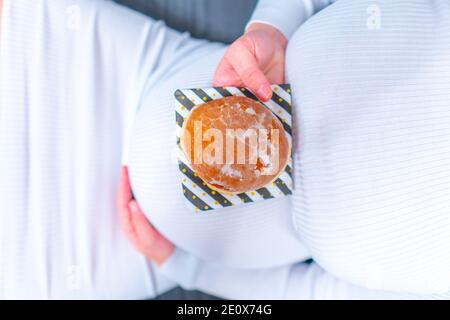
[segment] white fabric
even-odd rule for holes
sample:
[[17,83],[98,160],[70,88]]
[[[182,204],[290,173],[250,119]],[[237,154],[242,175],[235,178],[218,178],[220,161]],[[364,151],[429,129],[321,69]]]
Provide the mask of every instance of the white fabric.
[[[207,263],[180,250],[161,269],[164,273],[188,287],[194,287],[229,298],[441,298],[450,299],[450,217],[449,176],[450,96],[450,43],[446,40],[450,31],[450,2],[417,0],[377,1],[379,8],[373,8],[372,1],[340,0],[309,20],[291,39],[287,53],[287,74],[292,85],[296,109],[297,151],[294,164],[296,188],[293,198],[293,216],[297,231],[319,265],[294,264],[290,266],[247,271]],[[375,12],[381,13],[381,23],[372,20]]]
[[[169,277],[184,284],[229,297],[347,298],[392,297],[386,293],[359,287],[420,293],[443,292],[440,297],[448,298],[450,259],[450,199],[448,195],[450,159],[447,155],[449,130],[450,70],[448,34],[450,9],[448,2],[419,0],[377,1],[382,13],[381,29],[372,30],[367,23],[367,9],[372,1],[341,0],[314,17],[293,36],[288,49],[287,72],[293,87],[298,135],[295,174],[297,185],[292,211],[298,234],[322,267],[299,264],[254,270],[235,269],[205,262],[180,250],[160,270]],[[184,71],[186,63],[204,58],[205,72],[210,72],[207,57],[216,59],[223,48],[187,39],[139,15],[111,4],[97,1],[43,1],[5,0],[1,43],[0,76],[0,298],[145,298],[174,284],[156,273],[154,282],[147,261],[135,252],[120,233],[114,204],[125,128],[144,90],[143,111],[149,102],[159,110],[173,109],[170,95],[165,88],[202,83],[211,78],[199,68],[170,80],[171,76]],[[177,190],[160,187],[161,181],[135,177],[158,194],[149,193],[149,199],[168,198]],[[182,231],[184,221],[168,217],[159,227],[168,233],[174,228]],[[161,110],[161,121],[150,116],[148,125],[164,131],[165,125],[173,127]],[[151,149],[155,154],[155,168],[169,162],[158,162],[170,149]],[[72,18],[78,4],[82,18],[78,29]],[[138,198],[145,200],[145,190],[137,190]],[[184,234],[187,239],[196,236],[195,230]],[[166,79],[164,87],[156,85]],[[395,297],[412,297],[400,293]],[[218,249],[232,251],[235,247]]]
[[289,40],[296,30],[308,19],[314,14],[337,0],[285,0],[281,1],[269,0],[259,0],[250,20],[247,25],[247,29],[252,23],[264,23],[276,27]]
[[174,286],[172,281],[151,272],[151,266],[146,259],[135,251],[120,230],[115,203],[117,186],[120,172],[124,130],[136,108],[145,84],[161,78],[161,66],[170,65],[179,47],[192,48],[195,42],[139,14],[109,2],[95,1],[50,0],[46,1],[6,0],[4,4],[0,55],[0,298],[149,298]]
[[403,292],[395,292],[370,289],[366,287],[355,285],[326,271],[317,264],[298,263],[287,266],[250,270],[231,268],[225,268],[220,265],[212,263],[206,263],[178,248],[174,255],[159,269],[167,276],[178,281],[180,285],[187,289],[196,289],[211,294],[230,299],[293,299],[310,300],[337,299],[341,300],[350,299],[450,299],[450,292],[426,295]]

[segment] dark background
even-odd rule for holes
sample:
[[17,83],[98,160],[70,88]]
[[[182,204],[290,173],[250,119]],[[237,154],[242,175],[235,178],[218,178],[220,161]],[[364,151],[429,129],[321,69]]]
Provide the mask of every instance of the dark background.
[[230,43],[242,34],[258,0],[113,0],[116,2],[141,12],[156,19],[164,20],[168,26],[180,31],[186,31],[190,32],[192,36],[209,40]]

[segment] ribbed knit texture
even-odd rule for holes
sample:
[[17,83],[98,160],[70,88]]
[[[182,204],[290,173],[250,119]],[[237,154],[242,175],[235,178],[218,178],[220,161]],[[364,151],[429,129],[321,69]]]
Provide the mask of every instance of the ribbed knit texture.
[[[206,263],[180,250],[161,271],[178,281],[194,287],[207,288],[231,297],[394,297],[447,297],[450,285],[450,180],[449,169],[450,36],[449,1],[379,0],[380,30],[367,27],[369,0],[341,0],[317,14],[293,36],[287,52],[287,72],[293,88],[296,114],[295,193],[291,203],[271,201],[228,215],[191,216],[181,211],[181,197],[173,198],[179,187],[172,175],[177,174],[169,146],[173,110],[169,88],[208,84],[223,48],[189,40],[131,12],[95,1],[80,1],[83,19],[77,34],[65,29],[68,1],[31,1],[11,0],[5,2],[1,47],[0,126],[0,298],[134,298],[157,293],[145,260],[135,252],[118,231],[115,200],[123,137],[127,137],[128,120],[142,95],[140,114],[131,149],[137,152],[130,168],[137,197],[155,224],[182,247],[190,242],[192,251],[214,251],[228,263],[238,261],[232,253],[241,247],[259,259],[246,262],[271,263],[277,249],[285,259],[299,260],[307,253],[303,244],[291,240],[300,237],[320,266],[299,264],[254,270],[245,270]],[[264,231],[268,236],[237,242],[234,235],[256,232]],[[394,295],[393,291],[421,294],[444,293],[440,295]],[[279,241],[278,247],[269,246],[268,238]],[[204,241],[206,232],[211,235],[211,242]],[[292,230],[291,217],[299,234]],[[388,293],[361,287],[392,291]]]
[[103,1],[27,0],[5,0],[2,19],[0,73],[0,298],[148,298],[174,284],[161,277],[152,277],[147,260],[133,248],[120,230],[116,205],[117,186],[121,167],[122,143],[130,115],[134,115],[141,93],[150,74],[156,73],[160,66],[169,64],[178,44],[187,38],[141,15],[112,3]]

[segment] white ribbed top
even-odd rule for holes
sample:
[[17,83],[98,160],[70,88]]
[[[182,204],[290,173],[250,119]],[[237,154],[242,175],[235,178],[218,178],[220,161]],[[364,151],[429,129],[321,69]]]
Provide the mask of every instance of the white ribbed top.
[[85,0],[78,1],[64,0],[5,0],[3,10],[0,58],[0,299],[31,298],[35,299],[56,298],[148,298],[174,285],[170,280],[152,274],[148,261],[135,251],[121,231],[117,215],[116,196],[121,165],[122,143],[128,117],[134,113],[142,88],[152,70],[172,57],[173,49],[181,40],[179,35],[141,15],[110,2]]

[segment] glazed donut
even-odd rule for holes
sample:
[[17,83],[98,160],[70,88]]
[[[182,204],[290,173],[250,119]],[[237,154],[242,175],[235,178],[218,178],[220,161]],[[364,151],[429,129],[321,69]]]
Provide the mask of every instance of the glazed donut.
[[232,96],[211,101],[194,107],[184,121],[180,139],[180,145],[188,161],[197,175],[211,188],[220,192],[235,194],[258,189],[270,183],[278,177],[286,167],[290,154],[290,145],[281,121],[267,108],[257,101],[244,96]]

